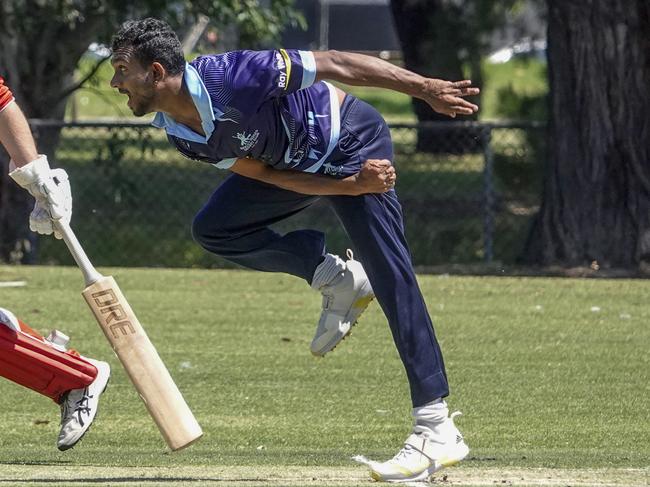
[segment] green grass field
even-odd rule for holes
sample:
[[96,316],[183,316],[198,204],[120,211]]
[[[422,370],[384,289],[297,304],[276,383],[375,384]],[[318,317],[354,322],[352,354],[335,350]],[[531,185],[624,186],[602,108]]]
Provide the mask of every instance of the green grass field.
[[[170,454],[81,297],[81,274],[73,267],[0,267],[0,281],[26,281],[27,287],[0,287],[0,306],[11,309],[42,333],[55,326],[71,336],[73,345],[86,355],[110,361],[114,376],[102,400],[100,414],[86,438],[73,451],[57,452],[58,408],[45,397],[0,380],[0,403],[5,411],[0,420],[0,485],[107,486],[287,485],[291,486],[372,485],[365,469],[349,460],[355,453],[382,460],[392,456],[410,431],[410,405],[405,377],[379,306],[373,302],[350,338],[323,360],[311,357],[308,348],[320,305],[320,297],[299,280],[289,276],[231,270],[101,269],[115,276],[205,430],[203,440],[186,450]],[[419,277],[445,354],[452,390],[450,408],[464,411],[458,422],[472,450],[467,461],[436,476],[435,482],[444,485],[495,485],[646,486],[650,475],[650,376],[649,281],[424,276]]]

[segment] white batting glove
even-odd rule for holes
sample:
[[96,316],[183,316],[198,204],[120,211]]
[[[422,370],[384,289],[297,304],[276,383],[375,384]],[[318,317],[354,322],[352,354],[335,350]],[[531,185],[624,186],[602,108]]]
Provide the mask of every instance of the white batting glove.
[[54,220],[70,223],[72,208],[72,201],[71,190],[67,174],[64,169],[51,169],[45,155],[40,155],[37,159],[21,167],[16,167],[12,160],[10,164],[10,175],[17,183],[28,191],[36,200],[34,208],[30,216],[30,229],[40,234],[53,234],[59,240],[62,236],[55,226]]

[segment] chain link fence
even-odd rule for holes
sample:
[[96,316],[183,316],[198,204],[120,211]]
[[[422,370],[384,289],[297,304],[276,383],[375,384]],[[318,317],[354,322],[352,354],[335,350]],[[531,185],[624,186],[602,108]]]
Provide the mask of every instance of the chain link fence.
[[[395,124],[391,126],[395,149],[395,164],[398,174],[397,191],[404,207],[406,229],[415,265],[421,267],[454,264],[514,264],[523,250],[532,218],[538,210],[541,191],[541,170],[544,157],[544,126],[536,123],[508,124],[486,124],[474,122]],[[51,158],[55,165],[68,171],[73,189],[74,205],[72,225],[94,264],[105,266],[230,267],[227,262],[206,252],[191,240],[190,227],[194,215],[228,173],[212,166],[184,159],[167,142],[164,132],[143,124],[62,123],[34,120],[32,126],[37,139],[58,139],[56,153]],[[281,232],[307,227],[325,231],[330,251],[342,253],[350,245],[333,212],[323,203],[318,203],[275,228]],[[38,237],[30,261],[44,264],[73,264],[64,244],[52,238]]]

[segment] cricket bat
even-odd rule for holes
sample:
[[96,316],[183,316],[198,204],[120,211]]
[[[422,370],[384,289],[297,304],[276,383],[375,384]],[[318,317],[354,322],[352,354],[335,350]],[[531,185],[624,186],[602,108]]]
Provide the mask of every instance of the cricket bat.
[[175,451],[188,446],[199,439],[203,433],[201,428],[135,314],[112,276],[103,276],[94,268],[69,225],[59,220],[56,225],[73,257],[83,274],[86,286],[82,294],[114,351],[170,449]]

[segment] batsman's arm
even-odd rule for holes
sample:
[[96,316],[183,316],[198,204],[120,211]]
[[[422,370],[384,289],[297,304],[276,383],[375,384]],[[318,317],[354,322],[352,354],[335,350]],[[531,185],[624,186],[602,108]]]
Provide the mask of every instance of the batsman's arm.
[[38,154],[32,134],[25,116],[8,89],[0,77],[0,141],[7,151],[17,167],[21,167],[32,161],[37,160]]
[[479,89],[472,86],[471,80],[454,81],[454,82],[425,77],[375,57],[354,53],[330,50],[314,52],[316,67],[316,80],[328,79],[350,85],[379,87],[393,90],[424,100],[437,112],[453,117],[457,115],[470,115],[478,110],[478,106],[464,99],[464,97],[479,94]]
[[306,173],[292,170],[277,170],[256,159],[240,158],[229,168],[234,173],[288,190],[307,195],[343,195],[354,196],[371,193],[381,193],[390,190],[395,185],[396,176],[394,168],[389,161],[381,160],[368,160],[359,173],[342,179],[322,175]]
[[57,238],[61,238],[61,234],[54,228],[52,220],[63,219],[66,223],[70,221],[72,202],[71,191],[66,172],[62,169],[51,170],[46,155],[39,155],[28,122],[2,77],[0,77],[0,142],[10,155],[9,174],[17,183],[28,191],[36,200],[34,209],[30,215],[30,227],[33,231],[43,234],[49,234],[54,233]]

